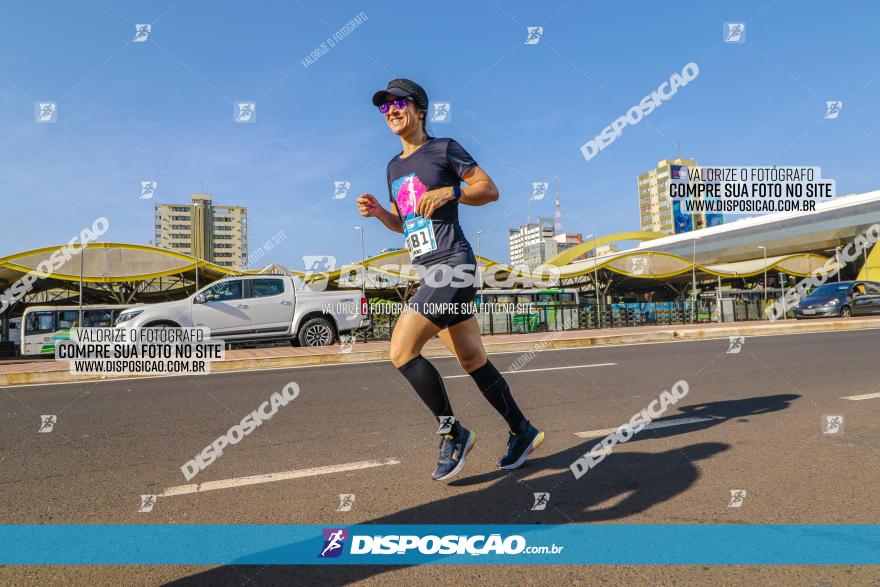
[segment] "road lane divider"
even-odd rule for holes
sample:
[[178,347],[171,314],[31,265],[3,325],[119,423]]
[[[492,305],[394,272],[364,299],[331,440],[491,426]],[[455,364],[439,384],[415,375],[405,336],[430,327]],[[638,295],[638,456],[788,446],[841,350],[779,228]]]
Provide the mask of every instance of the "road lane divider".
[[856,401],[880,398],[880,392],[876,393],[873,393],[843,397],[841,399]]
[[[503,374],[514,374],[530,372],[550,371],[554,370],[573,369],[610,366],[615,366],[619,363],[612,362],[608,363],[589,364],[579,365],[565,366],[542,368],[501,371],[499,372]],[[444,376],[443,379],[448,379],[469,377],[469,374],[463,374],[459,375]]]
[[[644,430],[656,429],[689,424],[720,420],[726,419],[721,416],[706,416],[704,417],[689,417],[666,420],[654,421],[644,426]],[[587,439],[604,437],[617,431],[617,427],[612,428],[573,433],[576,437]]]
[[344,472],[359,470],[390,465],[401,464],[397,459],[388,459],[380,460],[372,460],[304,469],[287,471],[214,481],[170,487],[164,490],[158,497],[165,497],[198,493],[207,491],[224,489],[287,480]]

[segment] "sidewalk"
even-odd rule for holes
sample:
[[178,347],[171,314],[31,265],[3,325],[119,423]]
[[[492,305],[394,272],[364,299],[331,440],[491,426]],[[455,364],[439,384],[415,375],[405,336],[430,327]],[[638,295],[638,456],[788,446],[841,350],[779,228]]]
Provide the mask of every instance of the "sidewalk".
[[[536,351],[551,349],[722,338],[730,336],[747,336],[809,332],[847,331],[880,328],[880,317],[861,317],[845,319],[829,319],[694,324],[611,328],[557,332],[485,336],[483,340],[487,353]],[[224,361],[211,363],[211,373],[234,371],[387,360],[390,343],[386,341],[357,342],[349,353],[340,353],[340,346],[302,348],[289,346],[228,350]],[[97,380],[109,378],[96,375],[70,375],[68,364],[45,359],[36,360],[18,359],[0,362],[0,386]],[[422,354],[427,357],[451,356],[447,350],[437,338],[427,344]]]

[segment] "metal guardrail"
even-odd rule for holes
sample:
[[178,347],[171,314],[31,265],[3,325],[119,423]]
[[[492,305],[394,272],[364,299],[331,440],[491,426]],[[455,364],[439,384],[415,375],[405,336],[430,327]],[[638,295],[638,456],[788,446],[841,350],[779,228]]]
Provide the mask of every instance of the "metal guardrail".
[[[488,312],[478,312],[477,319],[483,335],[596,329],[601,328],[620,328],[655,325],[666,325],[763,320],[765,316],[760,302],[736,302],[721,305],[721,310],[715,300],[693,303],[658,302],[622,303],[603,306],[598,312],[593,305],[560,304],[536,306],[528,313]],[[371,325],[357,333],[358,340],[389,340],[399,315],[383,313],[371,315]]]

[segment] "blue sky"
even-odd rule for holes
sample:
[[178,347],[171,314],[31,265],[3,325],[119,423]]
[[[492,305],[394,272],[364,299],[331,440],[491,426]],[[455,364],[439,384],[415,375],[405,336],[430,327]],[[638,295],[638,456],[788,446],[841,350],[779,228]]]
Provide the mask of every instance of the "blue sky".
[[[839,195],[879,189],[880,126],[875,109],[880,100],[880,47],[873,32],[880,10],[876,2],[806,3],[792,0],[727,2],[629,3],[447,1],[440,3],[360,2],[120,2],[86,1],[8,4],[0,28],[0,195],[6,212],[0,230],[0,255],[68,240],[100,215],[108,216],[112,227],[103,240],[146,243],[152,238],[154,202],[188,202],[191,192],[210,191],[218,203],[248,206],[252,250],[281,229],[290,237],[265,259],[301,269],[303,255],[333,254],[343,263],[359,258],[358,216],[352,198],[367,191],[386,201],[385,164],[400,148],[370,101],[371,93],[399,75],[420,81],[432,99],[452,102],[452,124],[434,124],[434,135],[454,137],[466,147],[501,188],[501,201],[483,208],[462,207],[462,223],[471,240],[483,229],[482,254],[506,262],[508,228],[525,221],[531,183],[559,177],[565,229],[586,234],[638,229],[636,175],[677,154],[678,141],[685,155],[707,165],[815,165],[836,182]],[[578,148],[691,60],[699,65],[701,75],[588,163]],[[300,61],[361,11],[368,19],[307,68]],[[401,240],[372,219],[365,224],[368,255]],[[34,121],[35,101],[57,101],[58,123],[38,125]],[[722,44],[723,21],[745,21],[745,44]],[[256,101],[256,124],[233,124],[234,101]],[[138,200],[139,181],[157,178],[160,190],[155,200]],[[335,179],[353,183],[348,199],[331,200]],[[826,99],[844,101],[837,120],[823,120]],[[153,24],[146,43],[132,43],[135,23]],[[525,45],[527,25],[545,27],[537,45]],[[534,213],[553,216],[553,198],[534,203]]]

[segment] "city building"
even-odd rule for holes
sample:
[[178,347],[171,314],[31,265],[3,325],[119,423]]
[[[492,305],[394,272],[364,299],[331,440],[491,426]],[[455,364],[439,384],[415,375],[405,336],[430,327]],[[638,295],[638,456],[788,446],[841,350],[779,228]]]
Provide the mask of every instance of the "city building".
[[193,194],[191,204],[156,204],[155,209],[155,243],[157,247],[193,256],[220,266],[246,270],[248,263],[248,241],[247,208],[238,206],[219,206],[213,204],[212,196],[208,194]]
[[598,245],[594,250],[587,251],[582,258],[602,257],[616,253],[620,251],[620,246],[614,243]]
[[[621,249],[619,245],[615,243],[609,243],[605,244],[601,244],[592,249],[587,250],[581,255],[571,260],[570,262],[581,261],[581,260],[590,259],[594,257],[602,257],[619,252]],[[563,250],[577,245],[572,244],[567,246]]]
[[599,245],[592,254],[591,252],[588,256],[593,256],[600,257],[613,254],[620,251],[620,247],[616,244],[611,244]]
[[679,213],[679,202],[672,202],[668,195],[668,186],[672,174],[678,172],[681,167],[697,168],[695,161],[681,157],[673,160],[663,160],[657,163],[657,167],[638,176],[640,230],[644,232],[654,232],[666,234],[678,234],[722,224],[724,218],[719,214],[687,214]]
[[544,239],[540,242],[530,244],[525,246],[523,250],[523,263],[532,269],[544,263],[548,260],[554,257],[559,253],[583,242],[581,233],[561,233]]
[[525,249],[530,246],[537,245],[543,245],[546,240],[552,238],[554,235],[555,224],[554,219],[539,217],[536,222],[529,222],[514,229],[509,229],[509,256],[511,265],[520,265],[525,263]]

